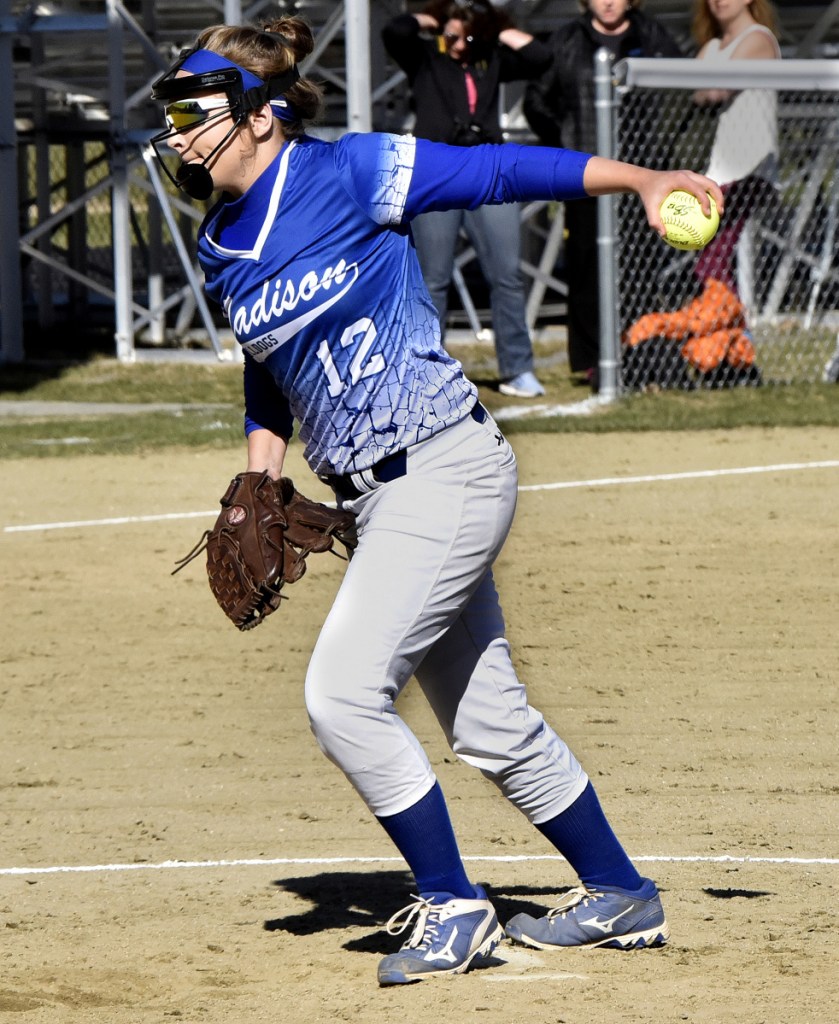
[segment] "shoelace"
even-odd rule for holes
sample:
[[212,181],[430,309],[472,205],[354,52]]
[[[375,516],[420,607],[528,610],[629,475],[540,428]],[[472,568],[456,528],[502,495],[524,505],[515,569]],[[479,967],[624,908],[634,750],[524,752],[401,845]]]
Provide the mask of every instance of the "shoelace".
[[572,889],[562,897],[557,906],[548,912],[547,916],[548,920],[558,916],[564,917],[568,912],[582,904],[584,907],[588,905],[589,901],[598,899],[602,894],[592,890],[588,890],[581,886]]
[[439,906],[419,896],[413,896],[414,902],[396,912],[387,922],[386,929],[389,935],[399,935],[406,931],[412,922],[416,919],[413,932],[402,948],[421,948],[431,945],[433,939],[437,938],[439,922]]

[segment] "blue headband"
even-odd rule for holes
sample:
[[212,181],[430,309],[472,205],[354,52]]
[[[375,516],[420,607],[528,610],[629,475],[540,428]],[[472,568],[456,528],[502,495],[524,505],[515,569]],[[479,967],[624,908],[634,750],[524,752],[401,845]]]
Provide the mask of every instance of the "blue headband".
[[[244,90],[264,86],[265,82],[241,66],[214,52],[206,49],[197,49],[185,59],[181,65],[182,69],[193,74],[199,74],[224,69],[234,69],[240,73]],[[294,121],[298,119],[291,105],[282,95],[270,101],[273,115],[283,121]]]

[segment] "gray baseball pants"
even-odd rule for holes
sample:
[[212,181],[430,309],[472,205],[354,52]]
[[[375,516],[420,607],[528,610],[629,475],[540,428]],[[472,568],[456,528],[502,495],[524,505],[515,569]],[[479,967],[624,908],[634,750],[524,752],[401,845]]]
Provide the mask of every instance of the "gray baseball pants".
[[435,784],[435,774],[420,743],[398,713],[395,700],[415,675],[454,753],[488,777],[535,825],[549,820],[575,802],[589,780],[571,751],[527,700],[526,692],[514,669],[491,569],[511,526],[517,498],[517,471],[514,453],[491,417],[479,424],[470,416],[408,450],[407,473],[344,504],[358,513],[359,544],[314,649],[307,674],[305,694],[312,730],[322,750],[346,775],[375,816],[390,816],[414,806]]

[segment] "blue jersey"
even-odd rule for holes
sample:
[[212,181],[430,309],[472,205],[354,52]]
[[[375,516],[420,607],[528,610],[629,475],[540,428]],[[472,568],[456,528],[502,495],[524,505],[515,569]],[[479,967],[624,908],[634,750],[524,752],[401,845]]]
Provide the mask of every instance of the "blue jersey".
[[345,474],[367,469],[388,454],[417,443],[464,417],[476,400],[476,388],[464,375],[460,364],[442,348],[437,314],[425,288],[408,225],[412,217],[424,212],[536,198],[575,198],[585,195],[581,180],[588,156],[568,151],[509,145],[463,149],[387,134],[348,134],[333,144],[305,137],[287,144],[251,188],[235,201],[226,197],[210,211],[201,229],[198,248],[208,294],[223,307],[245,356],[246,431],[262,427],[288,438],[297,419],[307,462],[316,474]]

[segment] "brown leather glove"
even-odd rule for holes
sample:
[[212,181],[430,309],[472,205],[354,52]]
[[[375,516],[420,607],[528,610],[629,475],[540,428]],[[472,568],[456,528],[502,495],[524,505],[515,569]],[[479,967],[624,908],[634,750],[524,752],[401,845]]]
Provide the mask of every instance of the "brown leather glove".
[[280,605],[282,586],[298,581],[305,573],[307,556],[313,552],[334,551],[334,540],[339,540],[350,554],[356,545],[355,515],[347,511],[339,511],[304,497],[287,477],[275,481],[265,472],[245,472],[235,476],[221,500],[221,511],[213,528],[207,531],[193,550],[177,563],[176,573],[205,549],[207,553],[207,571],[210,588],[220,607],[240,630],[252,629]]

